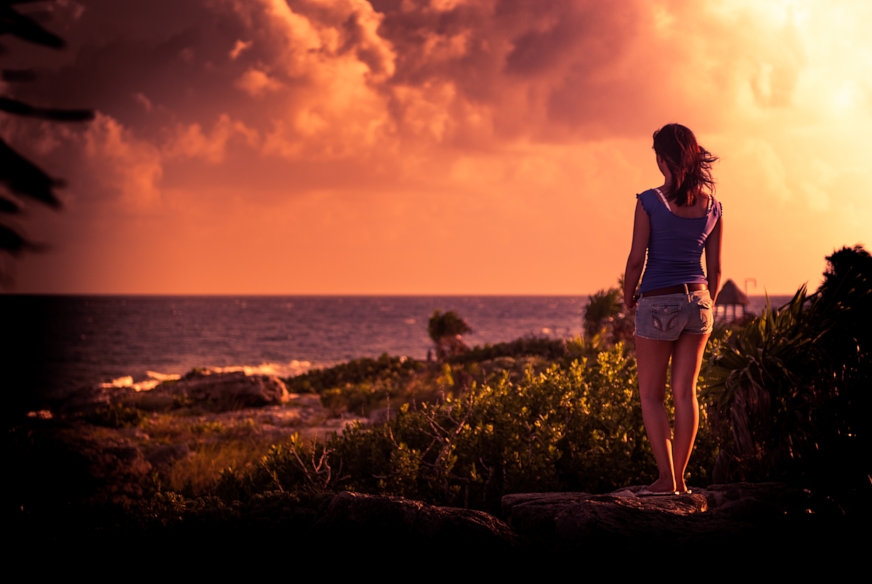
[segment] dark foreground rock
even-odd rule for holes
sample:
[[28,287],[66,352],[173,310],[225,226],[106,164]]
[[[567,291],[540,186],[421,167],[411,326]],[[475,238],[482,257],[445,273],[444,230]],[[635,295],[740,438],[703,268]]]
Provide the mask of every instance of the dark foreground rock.
[[369,545],[417,545],[438,544],[442,542],[465,546],[474,545],[487,548],[507,548],[519,544],[519,539],[507,525],[497,518],[485,512],[458,508],[433,506],[417,501],[394,497],[377,496],[346,492],[337,495],[333,498],[322,517],[314,524],[313,531],[316,537],[336,539],[348,542],[365,542]]
[[322,567],[332,569],[354,557],[370,562],[379,558],[415,558],[430,561],[463,556],[482,562],[471,564],[490,570],[519,561],[550,566],[607,566],[623,573],[629,569],[648,569],[666,558],[680,558],[685,568],[695,564],[725,572],[770,566],[795,570],[814,565],[848,566],[863,561],[869,539],[866,518],[812,513],[810,493],[775,484],[742,484],[711,487],[686,497],[636,498],[632,490],[604,495],[577,493],[510,494],[503,500],[504,519],[479,511],[435,506],[402,498],[351,493],[298,495],[276,491],[233,502],[213,497],[186,499],[175,494],[159,495],[125,508],[105,506],[55,508],[51,514],[18,514],[9,526],[18,535],[17,546],[30,550],[58,548],[77,553],[98,549],[107,554],[124,554],[133,548],[154,558],[176,558],[181,550],[203,552],[210,557],[259,558],[289,555],[305,562],[326,554],[332,560]]
[[848,548],[855,541],[839,527],[851,522],[832,501],[816,499],[808,490],[791,487],[780,483],[738,483],[697,489],[690,495],[659,497],[638,497],[634,494],[642,487],[634,487],[608,494],[598,495],[583,493],[535,493],[506,495],[502,501],[503,517],[515,533],[530,545],[549,548],[626,549],[654,551],[679,547],[686,550],[727,549],[771,550],[781,546],[824,549],[833,547]]
[[15,537],[17,549],[115,550],[152,549],[161,557],[175,557],[175,550],[196,547],[262,554],[264,550],[369,550],[376,554],[401,549],[419,553],[502,550],[511,558],[560,552],[557,557],[595,560],[617,551],[634,558],[649,555],[659,559],[680,550],[705,559],[714,554],[723,558],[767,561],[773,558],[845,564],[864,555],[870,541],[867,515],[846,515],[831,499],[779,483],[713,485],[682,497],[637,497],[638,486],[607,494],[571,493],[524,493],[504,496],[499,513],[435,506],[404,498],[348,493],[328,494],[315,488],[297,493],[278,490],[249,496],[241,482],[234,491],[216,489],[214,496],[193,497],[164,491],[152,479],[154,471],[192,455],[189,448],[171,444],[143,444],[142,428],[123,428],[112,432],[89,426],[69,437],[69,428],[42,419],[42,433],[21,426],[5,434],[13,491],[6,499],[4,524]]

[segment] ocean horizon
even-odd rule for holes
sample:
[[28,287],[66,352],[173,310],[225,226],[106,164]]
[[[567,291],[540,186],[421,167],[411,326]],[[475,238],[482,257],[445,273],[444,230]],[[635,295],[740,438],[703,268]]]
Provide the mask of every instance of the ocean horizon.
[[[133,383],[184,373],[196,367],[213,368],[239,368],[286,377],[352,359],[387,354],[423,359],[432,345],[427,332],[427,323],[434,310],[455,310],[474,330],[463,338],[471,346],[504,342],[527,336],[569,338],[581,334],[583,310],[589,296],[501,296],[497,295],[455,296],[385,296],[125,295],[52,295],[0,294],[4,370],[8,372],[6,379],[18,389],[58,397],[78,389],[104,383]],[[758,313],[765,307],[766,296],[750,296],[749,312]],[[785,303],[791,296],[770,296],[773,307]]]

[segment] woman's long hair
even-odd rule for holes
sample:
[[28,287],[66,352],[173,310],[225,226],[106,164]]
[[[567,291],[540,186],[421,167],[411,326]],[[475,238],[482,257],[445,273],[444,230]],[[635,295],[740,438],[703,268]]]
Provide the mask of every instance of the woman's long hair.
[[715,188],[715,183],[711,173],[712,164],[719,159],[700,146],[691,130],[684,126],[673,123],[665,126],[653,134],[653,149],[663,160],[671,172],[672,180],[667,197],[679,206],[694,206],[697,196],[704,192],[712,194]]

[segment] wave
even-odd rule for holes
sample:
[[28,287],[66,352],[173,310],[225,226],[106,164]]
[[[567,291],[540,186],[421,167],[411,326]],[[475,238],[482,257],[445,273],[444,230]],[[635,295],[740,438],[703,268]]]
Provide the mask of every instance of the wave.
[[[273,376],[281,378],[287,378],[302,374],[316,367],[312,362],[304,360],[293,360],[286,363],[262,363],[258,365],[246,365],[219,367],[205,367],[197,369],[205,370],[215,373],[243,372],[247,376],[260,375]],[[150,391],[161,383],[180,379],[182,376],[178,374],[168,374],[148,370],[145,375],[145,379],[135,380],[133,375],[122,376],[97,385],[98,389],[104,390],[119,389],[131,389],[137,392]]]
[[130,388],[137,392],[146,391],[153,389],[162,382],[180,379],[182,377],[177,374],[164,374],[147,370],[146,375],[146,379],[135,382],[132,375],[123,376],[98,385],[99,389]]
[[315,368],[312,362],[308,361],[293,360],[287,363],[263,363],[259,365],[253,366],[244,365],[240,366],[216,367],[205,368],[216,373],[221,373],[243,371],[246,376],[257,375],[265,375],[286,378],[296,376]]

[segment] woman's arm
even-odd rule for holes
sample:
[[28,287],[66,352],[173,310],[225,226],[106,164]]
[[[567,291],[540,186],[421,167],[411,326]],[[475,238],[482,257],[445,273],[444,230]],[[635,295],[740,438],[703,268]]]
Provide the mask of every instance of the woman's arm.
[[705,244],[705,250],[706,266],[708,286],[713,303],[715,302],[719,289],[719,285],[721,277],[721,253],[723,217],[721,217],[708,237]]
[[628,258],[624,276],[624,303],[628,310],[632,310],[637,305],[634,295],[644,268],[646,253],[650,237],[650,219],[641,202],[637,201],[635,212],[633,235],[631,250]]

